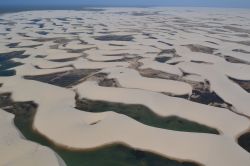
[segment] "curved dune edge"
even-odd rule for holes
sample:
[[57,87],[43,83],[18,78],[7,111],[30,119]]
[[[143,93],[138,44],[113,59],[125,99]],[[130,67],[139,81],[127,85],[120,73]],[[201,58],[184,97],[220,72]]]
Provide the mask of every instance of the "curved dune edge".
[[[35,129],[56,143],[65,146],[77,149],[88,149],[116,142],[123,142],[135,148],[147,151],[151,151],[169,157],[173,157],[185,160],[192,160],[209,166],[207,162],[208,153],[211,158],[210,165],[224,164],[233,165],[238,162],[238,157],[244,163],[248,162],[249,155],[231,139],[225,136],[213,136],[205,134],[178,132],[154,128],[143,125],[125,116],[110,112],[96,114],[84,112],[74,109],[74,94],[72,91],[33,81],[14,78],[8,78],[8,85],[3,84],[1,91],[9,91],[15,87],[15,92],[13,92],[13,99],[17,101],[28,101],[32,99],[40,104],[33,124]],[[223,152],[230,156],[231,156],[229,161],[217,156],[217,149],[223,150]],[[90,85],[87,89],[92,90],[92,88],[99,88],[91,82],[87,82],[79,85],[83,86]],[[44,92],[47,92],[50,91],[51,95],[44,97]],[[95,125],[89,125],[98,120],[102,121]],[[38,94],[35,97],[32,93]],[[213,152],[211,146],[215,148]],[[191,149],[193,153],[189,153]],[[18,82],[19,86],[16,86]],[[118,88],[112,88],[115,90]],[[129,91],[127,88],[125,91]],[[241,121],[243,120],[240,116]],[[193,145],[195,141],[195,146]]]
[[[152,152],[163,156],[180,160],[190,160],[209,166],[235,165],[244,166],[250,162],[249,154],[237,144],[236,140],[240,134],[248,130],[250,125],[249,116],[249,94],[238,85],[227,79],[230,77],[241,80],[250,80],[249,65],[238,60],[236,64],[229,62],[224,58],[230,57],[248,62],[250,58],[246,53],[231,51],[235,49],[241,49],[249,52],[249,42],[243,36],[249,33],[243,29],[249,29],[249,11],[228,10],[192,9],[188,10],[163,8],[141,9],[122,9],[112,8],[102,12],[78,11],[36,11],[7,14],[2,16],[4,23],[0,25],[1,34],[0,48],[1,52],[8,52],[25,50],[26,58],[11,58],[11,60],[24,64],[14,68],[16,73],[9,77],[1,77],[0,81],[3,85],[0,92],[11,92],[15,101],[33,101],[40,104],[33,125],[34,129],[58,145],[76,149],[90,149],[117,142],[122,143],[134,148]],[[218,129],[223,134],[219,135],[179,132],[156,128],[141,124],[126,116],[112,112],[90,113],[75,109],[74,90],[78,92],[82,98],[129,104],[139,104],[144,105],[160,116],[177,116]],[[184,77],[196,81],[202,81],[206,78],[211,84],[211,90],[215,92],[226,102],[231,104],[235,108],[234,113],[227,109],[218,108],[164,95],[160,92],[166,92],[176,94],[189,94],[192,90],[188,84],[182,82],[165,80],[144,78],[137,74],[136,68],[143,69],[150,68]],[[37,75],[68,71],[74,69],[101,69],[109,74],[109,78],[118,80],[123,87],[99,87],[97,81],[90,79],[77,85],[70,89],[62,88],[35,81],[23,79],[23,75]],[[203,46],[192,51],[184,46],[190,44]],[[170,59],[162,63],[155,61],[156,57],[166,57]],[[231,24],[241,25],[240,29],[221,27]],[[214,48],[212,52],[203,48]],[[40,59],[36,55],[46,55]],[[49,33],[44,35],[37,30]],[[213,11],[217,15],[210,15]],[[61,60],[70,58],[70,61]],[[68,18],[60,18],[65,15]],[[100,40],[94,40],[98,36]],[[66,25],[67,20],[71,23]]]
[[119,83],[122,87],[140,89],[149,90],[159,92],[163,92],[170,93],[176,95],[187,95],[191,94],[192,90],[192,88],[189,84],[177,81],[171,80],[155,79],[142,77],[137,71],[130,69],[126,68],[122,68],[116,67],[118,68],[110,68],[102,71],[102,72],[106,72],[111,74],[107,77],[109,78],[113,78],[117,79]]
[[22,135],[16,128],[13,123],[13,118],[15,117],[11,114],[6,112],[1,109],[0,112],[0,120],[1,126],[0,124],[1,132],[0,152],[1,156],[0,165],[24,166],[31,165],[36,165],[40,166],[44,165],[65,166],[67,166],[65,164],[60,157],[55,154],[52,150],[46,147],[33,142],[31,142],[25,139]]
[[[238,127],[242,126],[241,132],[247,129],[249,124],[248,119],[243,117],[237,116],[233,113],[225,109],[221,108],[212,107],[196,103],[191,102],[183,99],[170,97],[165,95],[153,92],[143,90],[135,89],[118,88],[108,87],[101,87],[95,82],[91,81],[89,82],[85,82],[76,86],[75,88],[78,93],[80,97],[89,99],[93,100],[97,100],[114,102],[130,104],[139,104],[144,105],[151,109],[157,114],[161,116],[168,116],[175,115],[204,124],[206,124],[219,130],[226,135],[230,135],[236,137],[240,131]],[[240,125],[234,128],[234,126],[228,127],[234,118],[234,123]],[[188,111],[184,111],[183,108],[188,109]]]
[[[64,163],[60,157],[62,157],[66,164],[72,166],[76,166],[80,163],[84,165],[97,165],[101,164],[104,165],[117,164],[121,163],[127,165],[132,165],[131,161],[135,165],[141,163],[141,162],[154,165],[157,164],[163,165],[168,164],[181,166],[189,165],[198,166],[198,164],[190,161],[181,161],[167,158],[153,153],[141,151],[137,149],[132,148],[122,143],[117,142],[117,143],[106,145],[96,148],[80,150],[78,149],[73,149],[69,147],[63,147],[54,143],[46,138],[46,137],[33,130],[32,126],[37,107],[37,105],[33,102],[16,102],[11,99],[11,93],[5,93],[0,95],[1,99],[1,106],[5,111],[10,112],[15,115],[14,121],[15,125],[25,137],[31,141],[38,143],[44,146],[47,146],[53,149],[59,155],[58,158],[60,165],[64,165]],[[36,159],[29,159],[25,162],[32,161],[37,163]],[[128,158],[133,159],[128,161]],[[9,143],[9,141],[6,142]]]
[[[81,100],[77,95],[75,99],[76,101],[76,109],[88,112],[97,113],[110,111],[111,110],[116,113],[125,115],[141,123],[146,125],[163,129],[179,131],[185,132],[206,133],[211,134],[215,134],[219,135],[221,133],[215,129],[208,126],[184,119],[177,116],[166,116],[168,117],[159,116],[153,112],[153,111],[146,107],[142,105],[118,103],[112,102],[91,100],[83,98]],[[97,121],[92,123],[89,125],[94,125],[100,122],[101,121]]]

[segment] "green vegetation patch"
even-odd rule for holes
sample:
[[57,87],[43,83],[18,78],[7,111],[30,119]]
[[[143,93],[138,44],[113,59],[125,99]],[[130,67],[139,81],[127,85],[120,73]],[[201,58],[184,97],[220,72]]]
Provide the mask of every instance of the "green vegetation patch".
[[148,108],[142,105],[131,105],[118,103],[114,103],[101,101],[94,101],[86,99],[80,99],[82,100],[77,99],[79,97],[76,97],[76,107],[77,109],[90,112],[98,112],[113,111],[120,114],[123,114],[134,119],[139,122],[143,123],[143,124],[155,127],[172,130],[178,131],[193,132],[202,133],[219,134],[219,132],[215,129],[201,124],[184,119],[176,116],[164,117],[160,116],[156,114]]
[[4,94],[0,94],[0,108],[11,113],[15,114],[14,122],[16,126],[27,139],[48,147],[54,150],[65,162],[69,166],[133,166],[195,166],[199,166],[198,164],[191,162],[183,162],[170,159],[161,156],[156,154],[135,149],[129,147],[121,144],[114,144],[90,150],[84,151],[77,151],[61,148],[55,145],[43,136],[38,133],[32,129],[32,125],[35,114],[38,106],[33,102],[30,101],[26,102],[15,102],[11,100],[11,93],[6,93]]

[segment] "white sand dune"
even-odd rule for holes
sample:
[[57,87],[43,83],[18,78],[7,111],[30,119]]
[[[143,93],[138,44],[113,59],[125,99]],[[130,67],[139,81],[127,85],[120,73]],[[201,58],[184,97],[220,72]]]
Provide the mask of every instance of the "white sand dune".
[[[0,75],[15,69],[15,74],[0,77],[0,93],[11,92],[13,101],[33,101],[39,105],[34,119],[33,128],[59,146],[81,150],[99,147],[107,144],[122,143],[134,148],[147,151],[178,160],[193,161],[208,166],[249,166],[250,156],[248,152],[238,145],[237,140],[242,133],[249,131],[250,122],[249,118],[250,114],[250,96],[246,89],[227,77],[249,81],[250,77],[249,39],[250,11],[241,9],[173,8],[108,8],[103,11],[77,11],[71,10],[49,11],[28,11],[1,15],[0,34]],[[143,124],[127,116],[110,111],[99,113],[92,113],[75,109],[75,102],[76,91],[80,98],[128,104],[138,104],[146,106],[161,117],[176,116],[217,129],[220,135],[190,132],[183,132],[157,128]],[[61,159],[50,149],[24,139],[14,126],[13,121],[14,116],[0,109],[0,165],[64,165]],[[89,77],[71,88],[65,88],[32,80],[24,79],[23,76],[31,75],[41,75],[67,71],[76,69],[100,69],[99,80],[104,79],[100,73],[107,73],[106,79],[115,79],[120,87],[108,87],[100,86],[96,77]],[[216,93],[222,100],[232,105],[232,109],[207,105],[176,97],[172,95],[193,95],[193,90],[191,84],[179,80],[158,78],[154,74],[151,78],[140,75],[140,71],[148,69],[166,73],[202,84],[209,84],[210,91]],[[23,55],[12,57],[12,51],[26,51]],[[20,62],[19,66],[6,67],[8,63]],[[165,57],[166,61],[158,62],[155,57]],[[79,78],[75,76],[64,81],[72,81]]]
[[65,164],[52,150],[44,146],[29,141],[24,138],[23,137],[16,128],[13,123],[14,115],[13,115],[2,110],[0,112],[0,127],[1,131],[0,140],[0,154],[1,156],[0,165],[9,166],[19,166],[36,165],[40,166],[45,165],[64,166]]
[[110,73],[108,78],[114,78],[118,80],[122,87],[140,89],[150,90],[158,92],[164,92],[173,94],[178,95],[182,95],[191,94],[192,92],[192,88],[189,84],[177,81],[171,80],[155,79],[142,77],[137,71],[130,69],[126,68],[122,68],[116,67],[118,68],[111,68],[101,71],[104,72]]
[[[79,111],[73,108],[74,104],[74,94],[69,90],[31,81],[22,80],[20,85],[13,94],[13,99],[19,101],[23,100],[28,101],[32,99],[40,105],[34,123],[34,128],[59,145],[75,148],[84,149],[92,148],[107,144],[118,142],[124,143],[139,149],[152,151],[170,157],[172,157],[184,160],[189,159],[208,165],[234,165],[240,161],[245,163],[250,162],[249,155],[230,139],[229,132],[234,132],[233,126],[227,125],[227,129],[223,129],[221,124],[221,130],[225,132],[225,136],[219,136],[208,134],[203,134],[180,132],[166,130],[150,127],[139,123],[125,116],[110,112],[96,114]],[[80,85],[82,87],[89,84],[85,89],[79,89],[80,93],[83,90],[88,97],[98,93],[93,93],[99,91],[105,94],[107,100],[112,101],[111,97],[115,97],[119,100],[118,96],[114,94],[116,87],[113,91],[103,92],[91,82]],[[120,97],[124,97],[131,100],[140,99],[144,101],[148,101],[143,93],[144,98],[139,98],[140,93],[134,91],[134,96],[128,96],[129,89],[124,89],[126,97],[120,92]],[[4,91],[8,91],[17,85],[14,77],[8,86],[3,86]],[[217,154],[218,149],[231,158],[226,160]],[[214,120],[216,116],[209,119],[212,115],[206,115],[202,122],[208,124],[205,119]],[[234,124],[243,122],[248,123],[248,121],[243,118],[238,117],[240,122],[233,122]],[[224,120],[231,120],[237,118],[228,116]],[[47,96],[45,91],[50,91],[51,95]],[[101,121],[95,125],[89,125],[97,121]],[[92,92],[90,95],[86,89]],[[226,111],[224,116],[230,113]],[[172,103],[169,107],[174,108]],[[222,121],[223,116],[218,118]],[[189,109],[186,104],[184,108]],[[239,123],[237,130],[241,127]],[[24,89],[27,93],[22,93]],[[38,94],[33,97],[33,93]],[[192,146],[195,141],[196,146]],[[156,96],[151,96],[157,99]],[[60,103],[59,105],[55,103]]]

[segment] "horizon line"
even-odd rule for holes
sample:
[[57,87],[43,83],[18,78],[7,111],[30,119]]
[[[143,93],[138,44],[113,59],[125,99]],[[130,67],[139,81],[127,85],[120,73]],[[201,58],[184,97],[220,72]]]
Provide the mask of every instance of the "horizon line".
[[128,8],[127,7],[149,8],[162,7],[182,7],[199,8],[236,8],[249,9],[250,7],[250,6],[244,6],[246,7],[240,6],[219,6],[195,5],[157,5],[86,5],[83,4],[79,5],[57,5],[53,4],[55,5],[2,5],[1,4],[0,9],[16,9],[35,8],[39,8],[43,9],[48,8],[68,8],[72,9],[73,8],[101,8],[118,7],[116,8],[122,7]]

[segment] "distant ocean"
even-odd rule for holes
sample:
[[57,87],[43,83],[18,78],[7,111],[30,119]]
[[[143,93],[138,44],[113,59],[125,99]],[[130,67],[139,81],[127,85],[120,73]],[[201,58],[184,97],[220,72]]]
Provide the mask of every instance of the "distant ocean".
[[84,10],[99,11],[104,10],[103,7],[84,6],[40,6],[42,7],[38,6],[33,6],[25,7],[15,6],[17,7],[10,6],[12,7],[7,6],[3,7],[4,6],[0,6],[0,14],[7,13],[11,13],[25,11],[43,10]]

